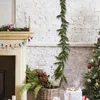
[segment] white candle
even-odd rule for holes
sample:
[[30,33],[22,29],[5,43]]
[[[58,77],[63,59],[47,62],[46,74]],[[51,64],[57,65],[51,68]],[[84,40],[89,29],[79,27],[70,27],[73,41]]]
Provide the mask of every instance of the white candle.
[[28,25],[29,29],[30,31],[30,15],[29,18],[29,24],[28,22],[29,26]]
[[16,96],[14,95],[12,95],[12,100],[16,100]]

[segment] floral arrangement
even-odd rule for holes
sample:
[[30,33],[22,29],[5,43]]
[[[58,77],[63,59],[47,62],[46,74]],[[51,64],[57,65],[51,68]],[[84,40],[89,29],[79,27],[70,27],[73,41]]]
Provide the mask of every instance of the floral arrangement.
[[14,24],[9,24],[11,25],[4,25],[0,27],[0,31],[29,31],[29,28],[26,27],[22,28],[16,28]]
[[23,92],[27,91],[32,89],[34,94],[35,98],[37,98],[37,95],[40,89],[43,88],[49,88],[49,89],[53,88],[53,86],[51,82],[49,80],[49,75],[47,75],[47,73],[40,69],[37,69],[31,70],[30,67],[27,66],[26,75],[26,84],[23,86],[21,90],[21,94],[23,94]]
[[49,75],[48,76],[46,72],[40,72],[36,71],[38,72],[36,73],[38,77],[38,79],[39,79],[41,84],[46,88],[52,88],[52,86],[48,79]]

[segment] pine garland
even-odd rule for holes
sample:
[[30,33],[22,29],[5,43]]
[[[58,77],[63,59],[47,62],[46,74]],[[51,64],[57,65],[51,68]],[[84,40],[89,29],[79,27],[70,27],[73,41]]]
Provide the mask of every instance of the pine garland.
[[14,24],[10,24],[12,25],[4,25],[0,27],[0,32],[3,31],[21,31],[19,32],[24,31],[29,31],[29,28],[28,27],[18,28],[14,27]]
[[57,30],[59,34],[58,34],[60,37],[61,38],[58,45],[59,46],[61,47],[61,51],[58,55],[57,57],[56,55],[57,62],[55,64],[58,66],[54,73],[55,77],[55,81],[56,80],[60,79],[60,81],[59,85],[60,87],[63,81],[67,84],[67,80],[64,74],[65,64],[68,58],[69,48],[68,40],[66,32],[67,32],[68,22],[66,20],[66,0],[60,0],[60,4],[61,10],[60,15],[59,15],[56,17],[61,19],[61,25],[60,29]]

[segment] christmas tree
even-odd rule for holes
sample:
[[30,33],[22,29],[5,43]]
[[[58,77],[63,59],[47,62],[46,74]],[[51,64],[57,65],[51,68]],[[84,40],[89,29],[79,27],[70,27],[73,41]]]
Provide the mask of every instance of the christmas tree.
[[93,50],[93,57],[89,62],[87,67],[88,69],[88,71],[85,76],[86,80],[86,83],[85,81],[86,85],[86,91],[84,92],[87,92],[87,96],[89,99],[90,100],[95,100],[100,99],[100,38],[98,38],[97,43],[95,45],[95,50]]

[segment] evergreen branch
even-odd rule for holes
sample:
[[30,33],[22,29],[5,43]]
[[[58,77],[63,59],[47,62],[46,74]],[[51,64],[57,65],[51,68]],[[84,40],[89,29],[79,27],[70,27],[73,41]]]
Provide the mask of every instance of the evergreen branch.
[[64,70],[59,70],[55,75],[55,79],[57,80],[62,77]]
[[37,85],[36,88],[35,88],[33,93],[35,98],[37,98],[38,92],[39,92],[42,87],[43,89],[43,86],[41,85]]
[[63,81],[63,77],[62,76],[59,84],[59,87],[61,87]]
[[25,84],[24,86],[22,86],[20,94],[22,95],[25,91],[27,92],[31,87],[31,83],[29,83]]
[[67,80],[65,76],[64,75],[65,64],[68,58],[69,49],[68,38],[66,34],[68,25],[69,24],[66,20],[66,0],[60,0],[60,4],[61,10],[60,14],[56,17],[61,19],[61,25],[60,29],[57,30],[58,34],[60,37],[61,38],[58,45],[59,46],[61,47],[61,51],[58,55],[57,57],[56,55],[56,58],[58,61],[54,63],[58,66],[54,73],[55,77],[55,80],[60,79],[60,81],[59,85],[60,87],[62,83],[64,80],[67,85]]
[[61,16],[62,15],[58,15],[57,18],[60,18]]
[[59,65],[57,69],[56,69],[54,74],[58,73],[59,70],[61,70],[61,65]]
[[65,76],[63,74],[63,78],[65,82],[66,84],[67,82],[67,80]]
[[58,65],[59,65],[63,62],[56,62],[53,64]]

